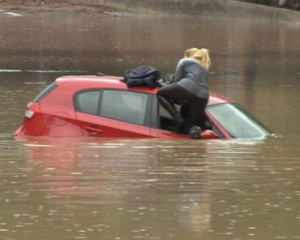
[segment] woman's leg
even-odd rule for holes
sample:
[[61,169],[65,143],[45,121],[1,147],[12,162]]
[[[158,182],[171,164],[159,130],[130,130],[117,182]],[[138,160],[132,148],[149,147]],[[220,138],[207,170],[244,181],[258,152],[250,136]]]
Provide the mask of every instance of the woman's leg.
[[189,116],[186,122],[184,132],[188,135],[191,127],[196,126],[204,127],[205,119],[205,109],[209,99],[204,98],[200,98],[194,95],[194,94],[183,88],[176,83],[161,87],[157,92],[158,98],[162,106],[166,108],[179,125],[178,124],[178,128],[182,123],[182,119],[178,111],[174,108],[172,106],[170,102],[165,99],[176,100],[186,100],[188,106]]
[[161,88],[157,91],[157,96],[160,103],[170,114],[175,120],[175,132],[178,132],[183,122],[183,120],[180,114],[174,106],[169,100],[176,100],[178,95],[180,95],[181,87],[177,84],[176,83],[174,84],[167,85]]
[[207,105],[208,101],[208,99],[204,98],[198,98],[190,104],[189,110],[190,120],[192,125],[196,125],[202,128],[202,130],[205,126],[205,109]]

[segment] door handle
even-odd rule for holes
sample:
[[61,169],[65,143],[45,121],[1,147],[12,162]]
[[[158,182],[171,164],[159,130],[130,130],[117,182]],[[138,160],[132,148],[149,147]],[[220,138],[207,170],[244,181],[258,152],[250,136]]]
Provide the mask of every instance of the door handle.
[[87,131],[89,132],[102,133],[103,131],[102,130],[92,126],[84,126],[83,128]]

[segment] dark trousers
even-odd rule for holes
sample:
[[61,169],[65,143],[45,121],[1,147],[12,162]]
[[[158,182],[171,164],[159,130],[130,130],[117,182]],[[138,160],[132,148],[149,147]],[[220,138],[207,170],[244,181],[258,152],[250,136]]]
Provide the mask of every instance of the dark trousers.
[[[208,103],[208,99],[195,96],[194,94],[178,85],[177,83],[173,83],[165,86],[161,88],[157,91],[157,95],[159,100],[163,107],[165,107],[175,119],[177,122],[180,118],[180,114],[175,112],[171,113],[170,111],[174,111],[174,108],[169,110],[170,106],[167,106],[166,100],[182,101],[187,107],[188,116],[185,122],[185,128],[184,132],[187,134],[192,126],[196,125],[201,127],[203,129],[205,125],[205,109]],[[172,115],[175,114],[179,115],[177,117]]]

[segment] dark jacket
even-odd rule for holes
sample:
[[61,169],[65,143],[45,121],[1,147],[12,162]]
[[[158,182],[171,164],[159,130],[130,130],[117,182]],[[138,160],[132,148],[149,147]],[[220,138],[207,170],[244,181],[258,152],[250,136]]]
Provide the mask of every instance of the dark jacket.
[[158,86],[158,82],[157,82],[160,78],[161,74],[159,70],[151,66],[140,66],[130,70],[125,71],[124,81],[128,84],[126,85],[130,87],[135,86],[146,85],[151,88]]
[[178,63],[176,70],[174,79],[171,83],[177,83],[182,87],[191,92],[198,97],[207,98],[208,98],[209,94],[207,83],[208,79],[208,70],[197,62],[197,61],[191,58],[182,58]]

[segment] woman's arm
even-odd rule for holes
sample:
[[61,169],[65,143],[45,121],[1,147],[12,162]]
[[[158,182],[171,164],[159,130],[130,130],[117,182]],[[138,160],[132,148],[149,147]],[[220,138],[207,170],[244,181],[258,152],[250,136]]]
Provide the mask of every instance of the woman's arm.
[[178,63],[176,68],[174,80],[171,82],[174,83],[178,82],[183,78],[184,78],[185,73],[184,72],[184,60],[186,59],[182,58],[184,59],[181,59]]

